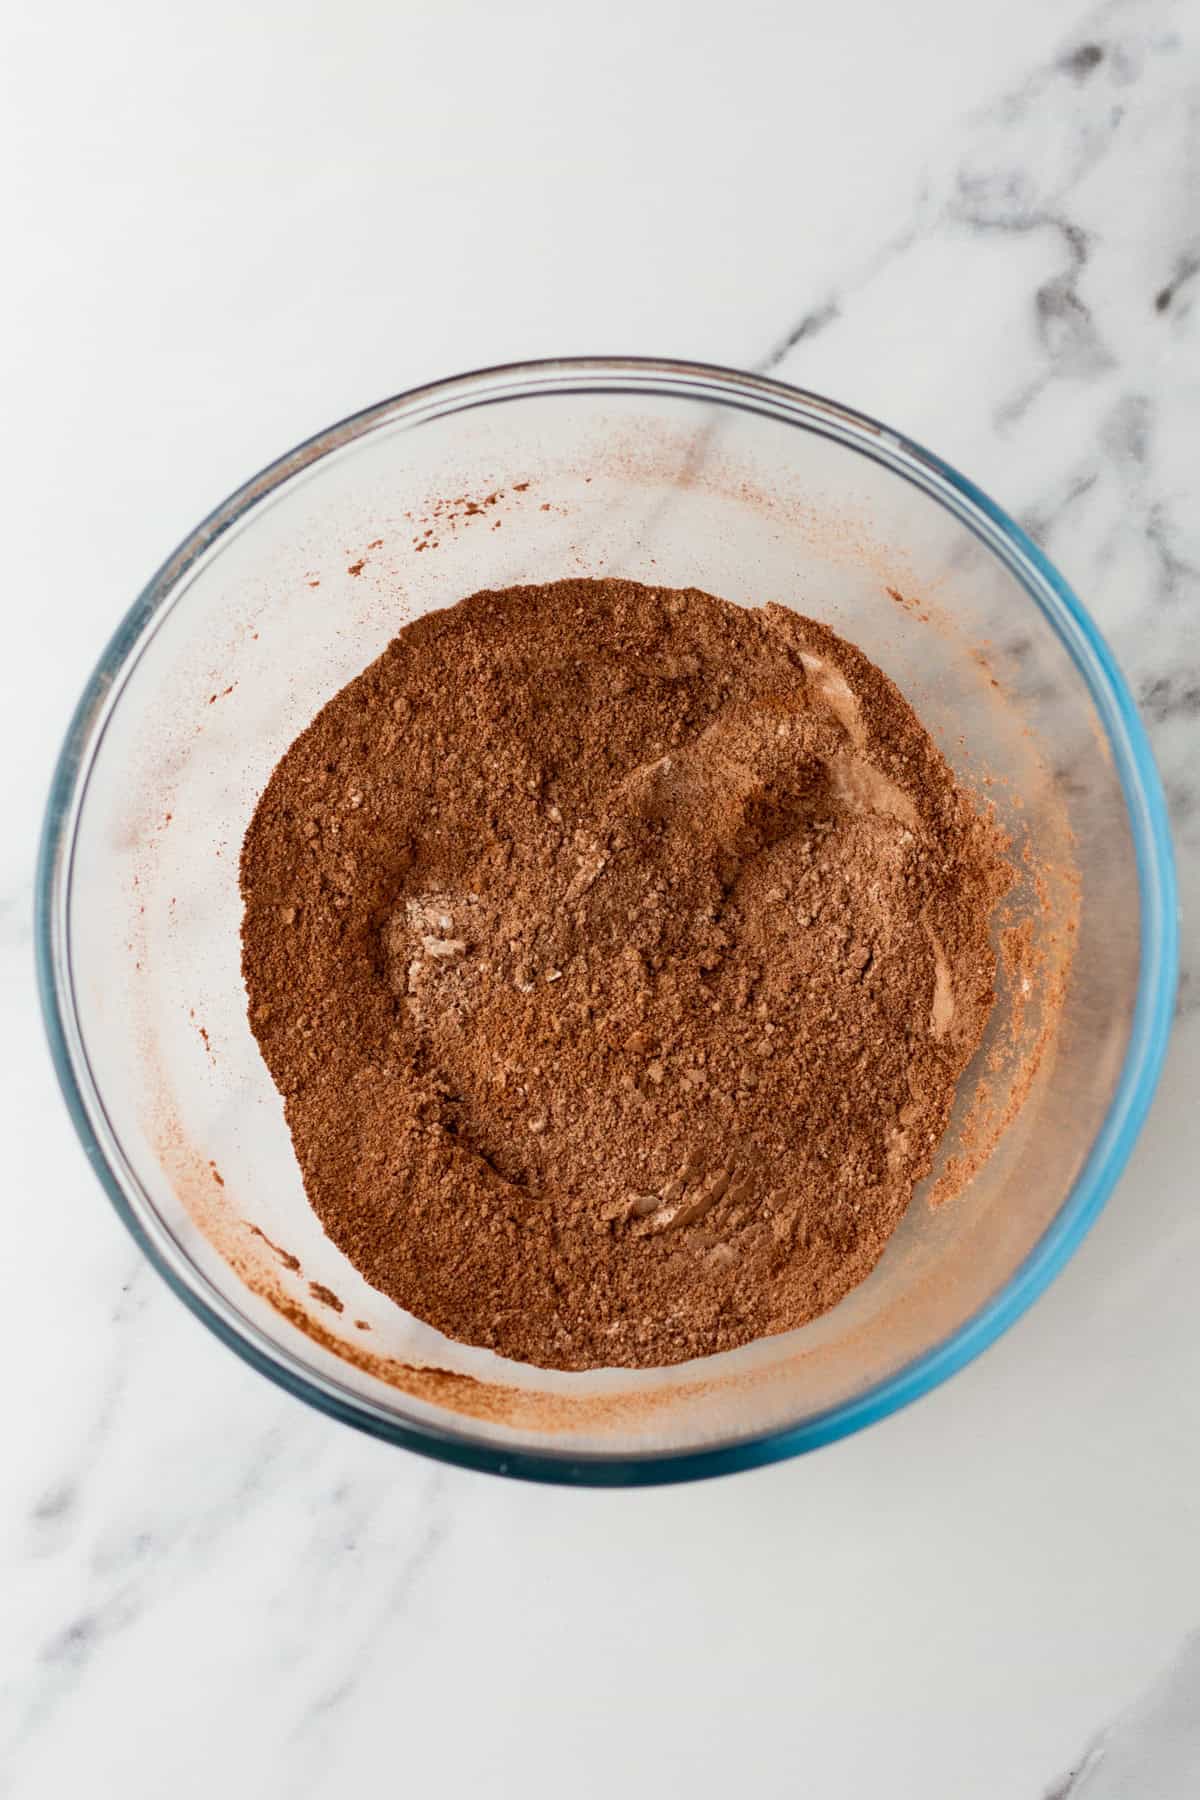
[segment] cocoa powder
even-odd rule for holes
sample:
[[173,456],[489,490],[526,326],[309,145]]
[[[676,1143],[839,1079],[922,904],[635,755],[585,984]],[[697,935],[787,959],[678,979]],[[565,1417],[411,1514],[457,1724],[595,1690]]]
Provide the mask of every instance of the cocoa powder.
[[932,1159],[995,997],[989,915],[1013,880],[1000,831],[961,786],[895,686],[860,652],[822,625],[775,604],[747,611],[698,591],[579,580],[481,593],[405,627],[372,666],[334,697],[282,758],[257,808],[242,850],[243,963],[252,1027],[284,1104],[307,1193],[328,1234],[374,1287],[452,1338],[558,1370],[671,1364],[799,1326],[835,1304],[872,1269]]

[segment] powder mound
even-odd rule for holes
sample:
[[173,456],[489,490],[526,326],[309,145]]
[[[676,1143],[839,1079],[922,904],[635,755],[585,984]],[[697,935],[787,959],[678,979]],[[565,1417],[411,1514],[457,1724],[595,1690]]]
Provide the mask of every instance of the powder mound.
[[331,700],[278,764],[242,848],[243,962],[252,1026],[284,1104],[307,1193],[326,1231],[376,1289],[451,1337],[542,1367],[659,1366],[719,1351],[801,1325],[835,1304],[871,1271],[931,1160],[995,997],[989,914],[1013,880],[1000,832],[960,786],[901,694],[863,654],[822,625],[776,605],[746,611],[701,592],[582,580],[481,593],[405,627],[375,663]]

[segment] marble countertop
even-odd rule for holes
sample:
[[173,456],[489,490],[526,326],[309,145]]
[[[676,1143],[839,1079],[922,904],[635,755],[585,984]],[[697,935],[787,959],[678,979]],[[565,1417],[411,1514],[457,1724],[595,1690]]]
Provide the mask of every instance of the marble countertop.
[[[1200,16],[1185,0],[1035,0],[617,5],[602,12],[538,0],[493,9],[461,1],[86,6],[71,0],[6,18],[0,132],[14,255],[2,288],[8,652],[0,679],[6,830],[0,842],[0,1092],[5,1146],[4,1447],[0,1459],[0,1794],[35,1800],[65,1795],[316,1797],[398,1788],[456,1794],[815,1794],[826,1800],[1172,1800],[1200,1789],[1200,1307],[1199,1112],[1200,686]],[[274,1389],[209,1338],[143,1262],[102,1197],[68,1125],[44,1050],[31,977],[31,851],[57,738],[99,648],[147,574],[196,519],[253,469],[337,416],[418,381],[497,360],[580,350],[670,354],[769,370],[880,415],[945,454],[1028,524],[1095,612],[1143,705],[1173,812],[1184,902],[1184,980],[1172,1050],[1148,1126],[1104,1216],[1051,1292],[984,1358],[912,1409],[806,1460],[693,1488],[624,1494],[544,1490],[443,1469],[357,1436]]]

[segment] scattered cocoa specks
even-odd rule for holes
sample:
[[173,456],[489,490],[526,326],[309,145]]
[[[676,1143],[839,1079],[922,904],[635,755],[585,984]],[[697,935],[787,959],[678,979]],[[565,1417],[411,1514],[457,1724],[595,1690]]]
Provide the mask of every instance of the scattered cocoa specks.
[[[437,549],[446,531],[452,536],[488,515],[491,510],[500,507],[506,498],[523,496],[532,485],[529,481],[513,482],[509,488],[497,488],[483,494],[447,496],[429,502],[424,511],[406,511],[403,516],[416,528],[410,538],[410,546],[416,552]],[[498,528],[502,521],[492,517],[492,529]],[[544,503],[542,510],[551,510],[549,503]]]

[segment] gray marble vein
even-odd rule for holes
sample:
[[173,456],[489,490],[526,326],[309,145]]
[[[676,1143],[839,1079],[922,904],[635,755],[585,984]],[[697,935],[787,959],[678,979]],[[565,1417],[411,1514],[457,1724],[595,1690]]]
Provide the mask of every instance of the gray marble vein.
[[1075,1769],[1047,1790],[1044,1800],[1184,1800],[1200,1786],[1200,1631],[1189,1638],[1168,1667],[1137,1701],[1125,1710],[1091,1742]]
[[[352,1632],[344,1633],[339,1644],[340,1665],[323,1670],[320,1684],[297,1710],[286,1754],[294,1769],[290,1791],[298,1795],[322,1792],[331,1752],[331,1743],[345,1727],[345,1713],[352,1711],[361,1692],[364,1674],[385,1657],[384,1646],[404,1623],[411,1595],[445,1545],[451,1531],[446,1506],[446,1478],[436,1470],[426,1484],[420,1529],[372,1594],[371,1604]],[[353,1554],[371,1524],[371,1510],[346,1492],[347,1512],[341,1546],[344,1553]]]

